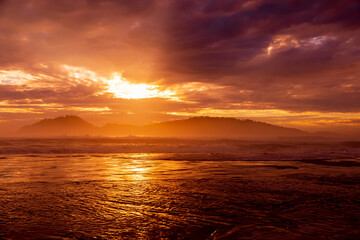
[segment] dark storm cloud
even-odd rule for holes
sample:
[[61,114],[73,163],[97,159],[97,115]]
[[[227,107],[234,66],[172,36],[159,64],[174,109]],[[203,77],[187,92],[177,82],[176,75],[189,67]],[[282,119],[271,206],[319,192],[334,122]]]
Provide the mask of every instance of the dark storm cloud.
[[[263,51],[270,43],[273,37],[279,34],[299,34],[292,29],[303,24],[305,29],[302,37],[306,38],[315,37],[324,34],[333,34],[341,37],[346,31],[357,30],[360,23],[360,16],[356,13],[360,12],[360,3],[356,1],[316,1],[244,1],[243,9],[235,8],[239,1],[206,1],[176,1],[171,8],[167,20],[168,46],[170,50],[170,60],[174,60],[168,65],[169,69],[177,65],[193,66],[195,62],[199,74],[216,73],[219,65],[226,61],[230,64],[229,75],[233,72],[232,63],[245,62]],[[246,3],[260,2],[253,7],[246,8]],[[214,6],[227,6],[222,12]],[[329,46],[328,50],[330,54],[338,49],[333,49]],[[203,70],[209,70],[209,66],[212,66],[211,72]],[[302,49],[298,49],[299,54],[302,54]],[[313,57],[319,54],[315,51]]]
[[[258,102],[260,106],[265,102],[269,107],[297,111],[360,111],[358,86],[360,82],[358,72],[360,60],[360,30],[360,2],[351,0],[341,1],[327,1],[323,0],[309,1],[286,0],[280,1],[189,1],[174,1],[167,16],[166,27],[168,40],[165,46],[167,55],[163,55],[163,70],[168,76],[168,81],[179,81],[183,79],[215,83],[228,86],[238,87],[238,90],[251,90],[252,94],[247,95],[244,100]],[[348,77],[352,77],[351,83],[354,90],[350,93],[341,87],[344,82],[349,82]],[[228,94],[234,102],[241,102],[244,95]],[[291,89],[291,84],[300,84],[301,89]],[[221,98],[219,102],[231,102],[231,99]],[[272,47],[271,54],[267,55],[268,47]],[[332,87],[329,91],[328,82],[332,82]],[[303,95],[301,100],[294,95]],[[292,94],[287,93],[292,90]]]

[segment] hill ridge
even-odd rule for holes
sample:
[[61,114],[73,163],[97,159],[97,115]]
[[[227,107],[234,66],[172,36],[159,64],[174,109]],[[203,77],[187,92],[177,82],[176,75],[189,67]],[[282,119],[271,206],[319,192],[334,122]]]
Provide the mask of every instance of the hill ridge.
[[220,117],[198,116],[185,119],[167,121],[140,126],[127,125],[123,124],[109,123],[101,127],[97,127],[76,115],[66,115],[54,118],[46,118],[33,124],[22,127],[19,131],[19,135],[32,136],[82,136],[86,135],[114,137],[131,135],[132,136],[165,137],[191,138],[196,137],[225,138],[245,138],[268,137],[289,137],[304,136],[308,133],[295,128],[289,128],[275,125],[264,122],[247,119],[243,119],[224,117]]

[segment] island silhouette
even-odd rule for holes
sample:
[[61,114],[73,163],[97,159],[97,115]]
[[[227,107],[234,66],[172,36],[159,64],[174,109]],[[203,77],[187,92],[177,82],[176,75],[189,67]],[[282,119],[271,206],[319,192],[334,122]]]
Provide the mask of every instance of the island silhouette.
[[158,123],[141,126],[117,124],[107,124],[101,127],[96,126],[75,115],[67,115],[54,118],[47,118],[33,124],[24,126],[18,131],[17,135],[23,137],[48,137],[71,136],[93,136],[116,137],[134,136],[149,137],[166,137],[189,138],[267,138],[290,137],[302,137],[307,136],[310,134],[295,128],[290,128],[274,125],[268,123],[250,120],[242,120],[234,118],[216,117],[193,117],[182,120],[167,121]]

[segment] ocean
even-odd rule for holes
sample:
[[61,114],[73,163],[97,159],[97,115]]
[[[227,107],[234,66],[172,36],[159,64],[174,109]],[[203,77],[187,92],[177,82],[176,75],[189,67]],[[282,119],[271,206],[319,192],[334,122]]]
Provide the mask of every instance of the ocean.
[[5,239],[357,239],[360,232],[360,142],[333,142],[275,141],[209,140],[94,138],[24,139],[6,138],[0,140],[0,238]]

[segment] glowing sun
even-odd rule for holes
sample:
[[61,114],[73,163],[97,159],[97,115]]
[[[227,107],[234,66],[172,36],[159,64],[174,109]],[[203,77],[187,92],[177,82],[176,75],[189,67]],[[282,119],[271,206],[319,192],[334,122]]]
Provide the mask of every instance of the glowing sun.
[[116,98],[134,99],[149,98],[154,98],[158,97],[165,98],[170,98],[173,94],[171,91],[167,90],[162,91],[157,88],[159,87],[155,85],[143,84],[135,84],[131,83],[124,78],[120,75],[114,75],[113,79],[107,80],[108,88],[107,92],[113,93]]

